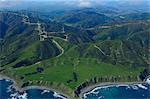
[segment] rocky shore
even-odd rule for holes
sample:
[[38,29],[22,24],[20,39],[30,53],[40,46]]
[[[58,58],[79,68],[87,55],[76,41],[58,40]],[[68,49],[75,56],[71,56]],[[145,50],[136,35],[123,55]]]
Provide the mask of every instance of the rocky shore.
[[18,85],[15,80],[9,77],[2,75],[0,75],[0,80],[7,79],[5,80],[9,80],[13,82],[13,86],[16,90],[21,92],[31,89],[39,89],[44,90],[53,91],[55,95],[58,95],[60,97],[66,97],[63,99],[71,99],[71,97],[67,95],[62,92],[59,91],[52,88],[49,88],[45,86],[29,86],[21,88],[22,87]]
[[89,86],[81,90],[80,96],[79,94],[80,99],[82,99],[85,93],[89,92],[98,87],[108,86],[119,85],[128,85],[137,84],[141,84],[144,82],[113,82],[115,83],[111,82],[105,82],[107,83],[103,82],[105,83],[100,83],[92,85]]

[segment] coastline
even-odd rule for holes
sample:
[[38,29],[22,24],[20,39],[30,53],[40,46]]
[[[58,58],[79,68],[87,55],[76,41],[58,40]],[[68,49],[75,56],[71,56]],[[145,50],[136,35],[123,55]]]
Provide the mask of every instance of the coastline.
[[34,85],[36,86],[32,85],[34,86],[29,86],[21,88],[21,86],[20,86],[16,83],[15,79],[11,78],[7,76],[1,75],[0,73],[0,80],[7,79],[5,80],[9,80],[13,82],[12,86],[18,91],[22,92],[30,89],[37,89],[46,90],[50,91],[55,92],[60,96],[62,96],[68,99],[71,99],[71,97],[65,94],[64,93],[57,90],[49,87],[49,88],[45,86],[38,86]]
[[[15,89],[21,92],[31,89],[37,89],[46,90],[50,91],[55,92],[58,94],[56,95],[63,96],[68,99],[74,99],[74,98],[68,95],[67,95],[60,91],[53,88],[48,87],[44,86],[32,85],[34,86],[29,86],[22,88],[21,89],[21,85],[20,87],[16,82],[15,79],[11,78],[7,76],[1,75],[0,73],[0,80],[4,79],[9,80],[10,80],[14,83],[12,84]],[[79,99],[82,99],[85,93],[87,93],[98,87],[108,86],[115,85],[128,85],[137,84],[141,84],[145,82],[144,80],[144,82],[140,81],[135,81],[133,82],[104,82],[95,84],[88,86],[81,90],[81,93],[79,95]]]
[[21,90],[21,86],[20,86],[16,83],[15,79],[11,78],[7,76],[5,76],[0,74],[0,80],[7,79],[5,80],[9,80],[13,82],[13,84],[12,84],[15,89],[17,90]]
[[85,89],[82,89],[80,94],[79,97],[81,99],[82,99],[85,93],[89,92],[98,87],[108,86],[115,85],[128,85],[137,84],[141,84],[144,82],[140,81],[142,82],[138,81],[134,81],[136,82],[106,82],[94,84],[84,88]]
[[22,88],[20,88],[22,89],[18,91],[25,91],[31,89],[37,89],[46,90],[50,91],[58,93],[57,94],[57,95],[65,97],[66,99],[70,99],[69,96],[59,91],[52,88],[49,88],[45,86],[39,86],[33,85],[35,86],[29,86]]

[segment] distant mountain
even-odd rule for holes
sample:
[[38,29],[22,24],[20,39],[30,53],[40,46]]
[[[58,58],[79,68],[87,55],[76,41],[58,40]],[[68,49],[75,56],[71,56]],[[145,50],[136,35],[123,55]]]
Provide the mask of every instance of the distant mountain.
[[122,16],[128,21],[131,20],[129,21],[142,20],[146,20],[150,19],[150,13],[132,13],[128,14]]
[[86,11],[79,11],[71,13],[68,13],[64,15],[64,16],[60,18],[60,22],[66,23],[67,24],[74,25],[80,27],[80,26],[82,27],[86,27],[88,28],[93,27],[97,25],[103,25],[110,22],[113,22],[113,18],[112,20],[111,18],[106,16],[107,15],[97,13],[93,11],[88,11],[88,10]]
[[117,9],[111,10],[108,9],[110,8],[106,8],[106,10],[103,9],[103,10],[89,8],[87,9],[86,7],[86,9],[70,11],[71,12],[63,12],[65,13],[60,16],[62,17],[58,17],[58,16],[53,19],[57,20],[59,22],[65,23],[66,25],[75,27],[84,28],[91,28],[97,26],[112,24],[114,23],[114,24],[126,22],[140,20],[146,20],[150,19],[150,13],[146,12],[135,12],[137,11],[130,13],[120,13],[115,10]]

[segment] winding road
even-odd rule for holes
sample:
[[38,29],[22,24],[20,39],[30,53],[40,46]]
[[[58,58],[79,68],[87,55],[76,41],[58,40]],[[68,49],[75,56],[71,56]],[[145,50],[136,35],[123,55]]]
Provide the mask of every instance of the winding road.
[[[48,36],[48,32],[45,31],[45,29],[42,29],[41,24],[40,22],[35,23],[31,23],[29,20],[29,17],[26,15],[15,13],[11,13],[18,16],[21,16],[23,18],[22,21],[24,23],[30,25],[35,25],[38,27],[36,28],[39,33],[40,39],[40,41],[45,41],[45,39],[50,38],[55,36]],[[55,57],[59,57],[63,55],[64,53],[64,49],[60,46],[58,42],[53,39],[52,38],[52,42],[56,44],[56,45],[61,51],[61,53],[57,56]],[[65,33],[64,29],[63,27],[63,31],[59,32],[50,32],[50,34],[53,33]],[[69,41],[67,40],[68,36],[67,34],[66,39],[65,39],[58,37],[55,38],[59,38],[65,41]]]
[[57,56],[55,57],[59,57],[63,55],[64,53],[64,49],[57,43],[59,42],[56,42],[53,38],[52,42],[53,40],[53,44],[54,42],[61,51],[61,53]]
[[104,56],[107,56],[103,50],[99,47],[96,45],[93,46],[98,49]]

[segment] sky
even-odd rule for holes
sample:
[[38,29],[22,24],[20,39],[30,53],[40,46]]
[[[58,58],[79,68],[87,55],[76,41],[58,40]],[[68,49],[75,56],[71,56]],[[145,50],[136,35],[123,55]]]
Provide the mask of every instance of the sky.
[[23,1],[32,1],[36,2],[34,1],[39,2],[47,2],[52,3],[53,2],[62,3],[63,1],[63,4],[70,5],[72,5],[80,7],[91,7],[95,5],[96,4],[102,4],[107,2],[105,1],[109,2],[108,1],[120,2],[124,1],[130,4],[136,5],[134,4],[139,4],[144,1],[146,1],[149,5],[150,7],[150,0],[0,0],[0,7],[5,7],[16,6],[18,4],[22,4],[20,5],[24,6],[23,3]]

